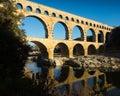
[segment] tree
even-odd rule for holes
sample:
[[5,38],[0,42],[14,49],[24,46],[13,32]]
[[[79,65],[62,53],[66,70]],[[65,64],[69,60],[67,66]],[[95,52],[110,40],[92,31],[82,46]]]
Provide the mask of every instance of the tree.
[[[27,45],[26,36],[24,30],[20,29],[18,25],[18,23],[24,16],[21,14],[17,14],[17,10],[13,1],[11,0],[0,0],[0,96],[34,96],[54,96],[49,93],[53,84],[54,84],[52,79],[48,78],[43,78],[42,81],[40,80],[38,85],[34,80],[33,80],[24,76],[24,68],[27,58],[29,54],[28,54],[31,49],[29,45]],[[50,82],[47,81],[51,80],[50,81]],[[44,90],[44,94],[43,92]]]
[[106,48],[110,50],[118,50],[116,51],[120,50],[120,26],[116,27],[111,31],[111,33],[110,37],[106,45]]
[[32,84],[32,81],[28,80],[27,78],[23,78],[24,74],[24,66],[26,62],[30,48],[29,45],[27,45],[26,37],[24,31],[19,28],[18,23],[24,17],[21,14],[17,15],[17,10],[15,6],[14,7],[14,2],[11,0],[0,0],[0,6],[1,4],[0,11],[0,95],[3,96],[16,96],[16,95],[19,91],[19,85],[24,86],[20,84],[24,83],[22,82],[25,81],[27,82],[30,81],[29,84]]

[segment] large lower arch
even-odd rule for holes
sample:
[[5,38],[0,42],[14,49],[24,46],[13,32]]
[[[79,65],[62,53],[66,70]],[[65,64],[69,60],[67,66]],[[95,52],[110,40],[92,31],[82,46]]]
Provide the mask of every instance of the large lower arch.
[[[29,15],[27,16],[23,19],[22,20],[21,25],[20,23],[20,28],[25,30],[26,34],[26,36],[31,37],[44,38],[48,38],[48,32],[47,27],[44,21],[40,18],[36,16]],[[33,24],[34,22],[34,26]]]
[[54,51],[54,57],[58,56],[63,57],[69,57],[69,51],[67,45],[63,43],[59,43],[55,46]]
[[80,44],[76,44],[73,49],[73,56],[77,56],[84,55],[84,49],[82,45]]
[[84,34],[82,28],[79,26],[74,26],[73,30],[72,31],[72,39],[74,40],[83,41],[84,39]]
[[95,42],[96,38],[94,30],[90,28],[87,32],[86,35],[86,40],[89,42]]
[[68,29],[65,23],[61,22],[57,22],[54,24],[53,31],[53,38],[56,39],[68,39]]
[[36,41],[30,41],[36,44],[39,48],[40,54],[42,58],[48,58],[49,54],[48,56],[47,48],[43,43]]
[[88,46],[88,55],[92,55],[96,54],[96,50],[95,46],[91,44],[91,45]]

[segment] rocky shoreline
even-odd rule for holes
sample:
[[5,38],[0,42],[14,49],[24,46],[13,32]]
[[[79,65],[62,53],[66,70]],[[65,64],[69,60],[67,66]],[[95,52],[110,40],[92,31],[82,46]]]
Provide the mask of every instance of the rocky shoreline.
[[120,58],[110,57],[105,56],[101,55],[91,55],[89,56],[80,56],[75,58],[71,58],[64,60],[64,65],[67,65],[78,68],[83,68],[87,70],[91,70],[95,71],[93,70],[108,71],[120,71]]

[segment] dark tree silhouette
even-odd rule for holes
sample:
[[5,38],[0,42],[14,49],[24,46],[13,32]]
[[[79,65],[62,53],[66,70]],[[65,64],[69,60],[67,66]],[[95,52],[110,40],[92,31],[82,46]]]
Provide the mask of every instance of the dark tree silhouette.
[[120,52],[119,49],[120,51],[120,26],[116,27],[115,27],[112,31],[109,39],[106,45],[106,48],[109,50],[116,50]]
[[[0,0],[0,96],[52,96],[54,95],[50,95],[51,86],[53,85],[53,81],[50,78],[46,79],[39,80],[39,84],[38,84],[33,80],[29,78],[27,78],[24,74],[24,67],[28,56],[31,49],[29,45],[27,45],[26,37],[25,34],[24,30],[20,29],[18,25],[18,23],[24,16],[21,14],[17,15],[17,10],[13,1],[14,0]],[[51,80],[48,84],[48,79]]]

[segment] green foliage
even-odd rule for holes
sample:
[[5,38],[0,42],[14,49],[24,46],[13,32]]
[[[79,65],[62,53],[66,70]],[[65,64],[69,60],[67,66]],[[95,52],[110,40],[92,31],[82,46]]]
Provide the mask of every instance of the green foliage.
[[[29,79],[27,78],[23,78],[24,74],[24,66],[27,59],[27,58],[30,48],[27,44],[27,43],[24,31],[20,29],[19,30],[18,23],[23,17],[21,14],[17,16],[16,9],[13,5],[15,4],[9,0],[0,0],[0,4],[2,5],[0,8],[0,96],[16,96],[16,94],[23,93],[25,93],[22,91],[26,90],[26,92],[32,88],[31,86],[33,86],[33,82]],[[26,96],[28,95],[23,95]]]
[[[24,30],[21,30],[18,25],[18,24],[23,17],[23,15],[19,14],[18,16],[17,11],[17,10],[15,6],[14,7],[14,2],[13,2],[10,0],[0,0],[0,39],[0,96],[52,96],[54,95],[50,95],[49,90],[51,90],[53,84],[53,80],[52,80],[49,78],[43,78],[41,82],[40,80],[38,85],[34,80],[33,80],[24,76],[24,68],[28,55],[28,54],[31,49],[29,45],[27,45],[26,37],[25,34]],[[50,81],[50,82],[47,81],[51,80]],[[47,76],[47,73],[46,74]]]
[[[23,70],[24,65],[28,55],[28,53],[30,49],[30,48],[27,44],[25,38],[24,31],[19,29],[18,24],[18,23],[22,17],[21,16],[17,16],[16,13],[16,9],[13,5],[13,2],[8,1],[3,3],[3,7],[0,7],[0,69],[1,69],[0,71],[1,77],[4,78],[8,76],[13,77],[19,76],[19,75]],[[4,71],[2,70],[3,68],[4,70]]]

